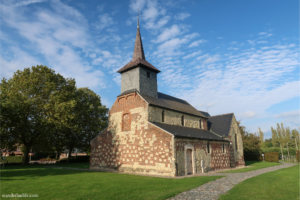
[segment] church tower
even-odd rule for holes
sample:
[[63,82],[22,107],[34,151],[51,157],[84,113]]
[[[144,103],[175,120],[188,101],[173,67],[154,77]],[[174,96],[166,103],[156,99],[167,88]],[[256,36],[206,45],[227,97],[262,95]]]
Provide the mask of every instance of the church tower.
[[148,62],[146,61],[141,38],[139,26],[139,20],[138,20],[136,37],[135,42],[133,55],[132,60],[118,71],[121,75],[121,93],[137,90],[138,92],[154,97],[158,97],[157,90],[157,75],[160,71]]

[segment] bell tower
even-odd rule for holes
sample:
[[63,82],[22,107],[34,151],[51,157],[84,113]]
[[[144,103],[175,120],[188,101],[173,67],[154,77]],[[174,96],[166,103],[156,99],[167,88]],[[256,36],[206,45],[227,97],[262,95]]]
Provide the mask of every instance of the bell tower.
[[118,71],[121,75],[121,93],[135,89],[139,92],[150,96],[157,97],[157,75],[160,71],[148,62],[146,60],[143,48],[139,25],[139,19],[138,19],[136,36],[133,55],[132,60]]

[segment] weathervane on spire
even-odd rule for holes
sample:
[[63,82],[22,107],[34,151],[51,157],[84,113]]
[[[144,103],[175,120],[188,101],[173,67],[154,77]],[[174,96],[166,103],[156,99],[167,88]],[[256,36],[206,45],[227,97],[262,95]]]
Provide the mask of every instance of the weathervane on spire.
[[139,15],[140,17],[139,13],[139,9],[138,8],[138,12],[137,19],[138,17],[137,24],[138,29],[139,27]]

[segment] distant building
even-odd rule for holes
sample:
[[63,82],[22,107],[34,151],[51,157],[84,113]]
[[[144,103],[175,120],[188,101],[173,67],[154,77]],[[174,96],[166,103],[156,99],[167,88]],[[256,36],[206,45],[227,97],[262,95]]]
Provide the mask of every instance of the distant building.
[[95,138],[91,143],[90,169],[113,169],[122,172],[151,174],[173,176],[201,173],[201,161],[204,161],[205,166],[205,170],[225,169],[239,165],[244,165],[243,148],[242,138],[240,133],[233,113],[217,116],[211,116],[206,112],[197,110],[184,100],[161,93],[157,91],[157,75],[160,71],[146,60],[141,39],[139,26],[138,25],[135,43],[133,57],[131,61],[118,71],[121,75],[121,93],[117,98],[109,112],[109,126]]

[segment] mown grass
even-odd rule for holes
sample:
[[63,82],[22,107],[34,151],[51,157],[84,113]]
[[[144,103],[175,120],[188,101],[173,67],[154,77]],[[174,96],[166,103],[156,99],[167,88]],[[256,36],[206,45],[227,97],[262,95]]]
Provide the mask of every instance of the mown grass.
[[54,165],[48,165],[48,166],[63,167],[74,168],[89,169],[89,167],[90,163],[86,162],[81,162],[83,163],[67,163],[61,164],[63,163],[58,163]]
[[294,200],[299,199],[299,171],[300,169],[298,165],[292,167],[286,168],[271,172],[266,173],[246,180],[242,182],[237,185],[231,190],[228,193],[221,196],[219,200],[263,200],[267,199],[278,200]]
[[98,172],[75,170],[70,170],[59,168],[47,168],[42,165],[27,165],[25,166],[19,165],[17,166],[6,166],[6,168],[1,170],[1,195],[16,193],[20,194],[24,193],[31,194],[38,194],[39,198],[44,199],[111,199],[109,200],[118,199],[127,200],[142,199],[166,199],[182,192],[196,187],[219,178],[222,176],[208,177],[195,177],[179,179],[174,179],[151,177],[102,172]]
[[251,171],[264,168],[269,167],[280,165],[282,164],[280,163],[270,162],[254,161],[245,161],[246,166],[250,166],[249,167],[235,170],[231,170],[222,172],[219,173],[239,173]]

